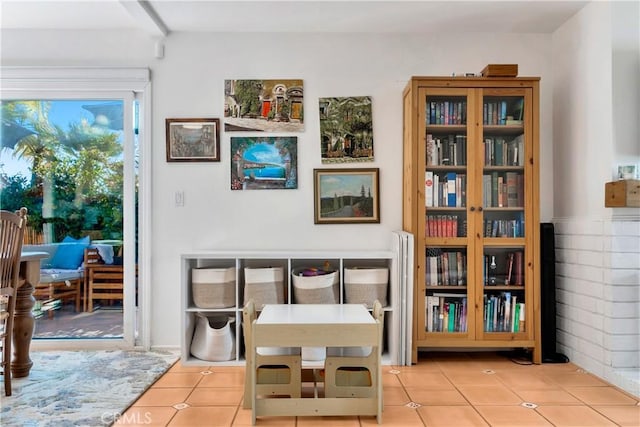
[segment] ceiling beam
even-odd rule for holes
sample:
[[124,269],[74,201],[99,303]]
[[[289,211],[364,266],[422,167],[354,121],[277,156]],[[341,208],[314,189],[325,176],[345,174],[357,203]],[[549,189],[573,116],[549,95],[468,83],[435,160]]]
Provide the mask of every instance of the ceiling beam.
[[166,25],[151,5],[149,1],[145,0],[119,0],[120,4],[124,7],[135,20],[140,23],[143,28],[154,36],[166,37],[170,31]]

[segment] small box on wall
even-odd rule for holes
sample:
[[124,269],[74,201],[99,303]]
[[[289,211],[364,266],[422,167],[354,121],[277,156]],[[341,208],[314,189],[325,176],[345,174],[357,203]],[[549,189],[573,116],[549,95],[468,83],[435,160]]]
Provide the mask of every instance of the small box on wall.
[[629,179],[627,180],[622,180],[605,183],[605,207],[640,207],[640,180]]

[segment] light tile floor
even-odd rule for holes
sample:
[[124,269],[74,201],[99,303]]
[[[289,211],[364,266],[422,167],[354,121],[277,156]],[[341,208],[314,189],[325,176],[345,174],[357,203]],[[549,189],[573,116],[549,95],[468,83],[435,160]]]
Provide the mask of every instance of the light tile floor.
[[[502,353],[421,353],[419,362],[412,366],[383,366],[384,409],[383,414],[383,425],[400,427],[415,426],[449,427],[480,426],[569,426],[580,427],[595,426],[640,426],[640,406],[639,399],[584,371],[572,363],[535,365],[525,364]],[[133,404],[115,425],[176,426],[251,426],[251,411],[242,408],[245,367],[185,367],[178,362]],[[346,427],[377,425],[375,417],[259,417],[256,426],[313,426],[320,425]]]

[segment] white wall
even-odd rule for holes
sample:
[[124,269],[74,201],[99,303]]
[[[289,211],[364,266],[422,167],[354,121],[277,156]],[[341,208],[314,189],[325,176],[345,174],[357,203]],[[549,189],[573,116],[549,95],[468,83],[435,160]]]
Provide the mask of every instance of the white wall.
[[636,164],[640,169],[640,121],[638,117],[640,110],[640,4],[636,2],[616,2],[612,7],[612,66],[613,88],[613,139],[615,146],[615,155],[612,175],[617,172],[617,164]]
[[[166,40],[165,58],[159,61],[153,57],[153,41],[138,33],[70,32],[26,32],[2,31],[2,65],[104,65],[149,66],[152,72],[153,98],[153,206],[147,217],[153,222],[152,262],[152,346],[178,346],[180,339],[180,254],[202,249],[389,249],[391,231],[401,229],[402,202],[402,89],[411,75],[449,75],[453,73],[478,72],[488,63],[518,63],[521,76],[541,76],[541,217],[543,221],[551,220],[553,208],[551,61],[551,36],[538,34],[450,34],[434,36],[371,34],[172,34]],[[221,162],[181,164],[165,162],[165,118],[190,117],[223,117],[223,81],[230,78],[300,78],[304,80],[305,102],[305,132],[298,134],[299,189],[295,190],[230,191],[229,133],[222,133]],[[381,190],[381,223],[377,225],[313,225],[313,168],[321,168],[317,98],[328,96],[366,96],[373,97],[375,162],[356,166],[380,168]],[[174,207],[174,191],[185,191],[185,207]]]
[[554,173],[555,177],[554,221],[556,229],[558,350],[586,369],[640,396],[640,227],[640,208],[604,208],[604,183],[612,180],[612,171],[620,160],[639,160],[638,105],[640,58],[638,21],[638,4],[631,2],[594,2],[585,7],[553,34]]

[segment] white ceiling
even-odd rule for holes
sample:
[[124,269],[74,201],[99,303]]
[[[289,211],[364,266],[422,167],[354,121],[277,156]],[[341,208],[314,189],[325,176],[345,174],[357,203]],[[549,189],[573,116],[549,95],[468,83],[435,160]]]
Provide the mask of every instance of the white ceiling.
[[181,0],[0,0],[0,29],[50,29],[73,30],[96,29],[138,29],[155,36],[167,35],[173,32],[343,32],[424,33],[448,31],[480,32],[551,33],[584,6],[588,1],[554,1],[532,0],[508,1],[403,1],[399,0],[383,1],[354,0],[348,1],[291,0],[287,1],[257,0],[237,0],[233,1],[209,0],[191,1]]

